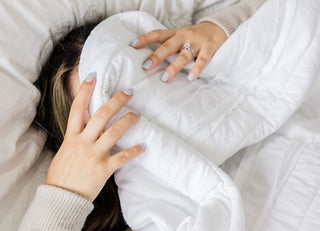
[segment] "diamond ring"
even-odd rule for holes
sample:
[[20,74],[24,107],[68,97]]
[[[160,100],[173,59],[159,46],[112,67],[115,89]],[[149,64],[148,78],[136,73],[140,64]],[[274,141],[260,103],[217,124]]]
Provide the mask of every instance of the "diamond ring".
[[191,45],[190,43],[185,43],[182,49],[185,50],[190,50],[194,59],[196,59],[197,55],[194,49]]

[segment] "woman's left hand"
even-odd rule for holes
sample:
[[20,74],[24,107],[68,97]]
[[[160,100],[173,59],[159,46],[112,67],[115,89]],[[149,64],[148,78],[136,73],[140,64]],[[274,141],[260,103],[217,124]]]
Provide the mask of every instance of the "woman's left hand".
[[103,131],[113,116],[133,97],[133,91],[123,91],[116,94],[99,108],[93,116],[89,118],[87,109],[96,81],[89,75],[86,81],[83,81],[75,97],[71,107],[68,121],[67,130],[62,144],[50,165],[45,183],[54,186],[76,193],[93,202],[111,175],[123,165],[144,152],[145,148],[144,144],[138,144],[128,149],[121,151],[114,155],[110,155],[110,150],[132,125],[138,121],[141,116],[130,112],[113,124],[105,131]]
[[162,81],[167,82],[171,80],[175,74],[181,70],[185,66],[195,58],[190,50],[182,49],[185,43],[191,44],[197,56],[195,64],[190,71],[188,77],[189,80],[195,80],[206,66],[217,50],[227,39],[226,33],[217,25],[211,22],[204,22],[191,26],[178,29],[159,30],[155,30],[140,36],[129,44],[138,49],[155,42],[163,44],[159,48],[154,51],[153,54],[146,59],[143,65],[144,69],[149,70],[153,69],[158,64],[165,60],[169,56],[179,51],[180,52],[176,59],[167,67],[161,78]]

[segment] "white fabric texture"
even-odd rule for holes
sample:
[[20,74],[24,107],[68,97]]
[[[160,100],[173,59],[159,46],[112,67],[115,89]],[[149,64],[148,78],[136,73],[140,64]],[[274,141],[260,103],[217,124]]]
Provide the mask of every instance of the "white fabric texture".
[[236,0],[219,1],[215,0],[193,0],[183,1],[159,0],[155,2],[147,0],[57,0],[53,1],[49,0],[36,1],[2,0],[0,6],[0,45],[1,49],[0,56],[0,84],[1,88],[0,95],[0,142],[1,146],[0,157],[0,230],[5,231],[16,230],[25,211],[33,198],[38,185],[43,184],[51,157],[50,152],[43,148],[45,133],[29,127],[35,115],[37,105],[40,95],[38,91],[32,84],[37,78],[44,63],[51,52],[53,44],[67,33],[70,29],[100,16],[105,17],[125,11],[138,10],[147,12],[153,15],[160,21],[170,28],[189,25],[197,18],[208,16],[220,9],[236,2]]
[[[275,133],[263,141],[249,147],[244,152],[244,156],[234,175],[234,180],[241,192],[245,209],[246,225],[246,230],[303,230],[314,231],[319,230],[320,226],[319,220],[320,214],[319,208],[320,198],[319,187],[320,189],[320,180],[319,176],[320,172],[320,107],[319,103],[320,91],[320,73],[318,69],[315,80],[303,104],[291,118]],[[319,56],[314,58],[315,63],[319,61]],[[319,10],[320,4],[314,10]]]
[[0,142],[1,146],[0,157],[0,230],[5,231],[17,230],[20,220],[34,196],[37,186],[43,184],[51,157],[50,152],[42,147],[46,139],[44,132],[29,127],[35,115],[37,105],[40,95],[39,91],[31,84],[36,80],[43,65],[51,52],[53,44],[67,33],[70,29],[100,16],[105,17],[125,11],[138,10],[150,13],[167,26],[171,28],[192,24],[192,14],[198,18],[208,16],[207,12],[212,13],[237,1],[235,0],[226,0],[222,2],[214,0],[197,0],[183,1],[158,0],[154,3],[148,0],[90,0],[57,0],[53,1],[49,0],[36,1],[2,0],[0,6],[0,45],[1,49],[0,56],[0,84],[1,88],[0,95]]
[[[286,122],[302,104],[315,82],[315,77],[318,73],[320,46],[318,42],[320,35],[318,15],[319,3],[315,2],[305,5],[300,1],[270,0],[247,22],[241,26],[219,50],[201,75],[201,79],[193,82],[186,80],[186,73],[179,73],[169,84],[163,83],[159,79],[167,64],[163,63],[151,71],[145,72],[141,67],[142,63],[155,48],[151,46],[138,50],[128,46],[129,42],[139,35],[154,29],[166,28],[148,14],[136,12],[125,13],[108,18],[95,28],[87,40],[80,59],[79,73],[81,82],[90,72],[97,72],[97,82],[89,107],[91,115],[116,92],[131,87],[135,89],[135,96],[111,123],[130,110],[139,110],[144,117],[118,142],[118,149],[124,149],[141,142],[146,142],[148,146],[146,153],[122,168],[116,174],[116,181],[119,187],[119,194],[125,219],[133,230],[242,230],[244,223],[241,200],[237,189],[232,182],[217,166],[241,149],[258,142],[272,134]],[[249,197],[245,203],[257,214],[257,205],[251,205]],[[288,214],[274,212],[281,215],[283,219],[291,219]],[[280,175],[285,176],[290,169],[284,168]],[[252,227],[259,231],[260,223]],[[277,191],[272,192],[268,196],[275,196]],[[174,56],[167,59],[172,62]],[[265,174],[273,167],[269,166]],[[304,219],[310,214],[304,213]],[[301,36],[301,31],[306,32]],[[306,200],[301,204],[306,205]]]
[[[189,24],[213,13],[217,10],[236,2],[232,0],[220,1],[183,1],[191,4],[181,4],[181,1],[159,1],[139,0],[91,0],[52,0],[32,1],[2,0],[0,6],[0,44],[1,48],[0,59],[1,141],[0,178],[0,230],[6,231],[17,230],[20,220],[33,197],[37,186],[43,183],[50,159],[47,149],[41,152],[44,141],[44,136],[29,127],[34,115],[39,93],[31,84],[37,77],[42,65],[51,49],[52,41],[65,34],[56,32],[63,26],[73,26],[81,24],[88,19],[87,11],[94,12],[88,16],[94,18],[97,14],[110,16],[124,11],[139,10],[150,13],[167,26],[174,27]],[[313,87],[296,113],[273,135],[264,140],[241,151],[244,155],[242,161],[238,154],[226,162],[235,168],[224,168],[232,175],[242,194],[246,220],[246,230],[319,230],[319,165],[320,142],[319,137],[319,92],[320,87],[319,81],[312,83]],[[305,77],[315,75],[319,80],[319,56],[316,52],[317,46],[311,41],[319,41],[319,20],[316,14],[319,10],[319,1],[295,1],[284,3],[278,3],[279,7],[272,5],[278,10],[273,13],[276,19],[271,15],[257,25],[255,35],[264,34],[264,28],[278,25],[273,38],[282,38],[274,51],[278,52],[285,47],[287,51],[281,57],[279,67],[287,65],[288,71],[278,76],[289,76],[292,70],[299,71],[304,64],[306,69],[297,76]],[[292,59],[300,56],[299,69],[292,68]],[[181,192],[175,203],[193,202],[187,197],[180,197]],[[252,61],[255,57],[246,57],[244,53],[240,58]],[[243,27],[247,28],[256,20],[255,17]],[[148,199],[145,195],[141,195],[142,202]],[[172,192],[171,188],[158,192]],[[240,37],[244,43],[247,36]],[[287,33],[287,44],[283,41]],[[182,16],[178,12],[188,12]],[[44,48],[44,56],[39,55]],[[295,8],[298,14],[293,16]],[[308,49],[303,45],[310,44]],[[289,49],[292,53],[286,56]],[[288,94],[287,101],[292,97]],[[304,62],[308,57],[310,62]],[[288,31],[291,24],[292,31]],[[282,15],[278,12],[283,9]],[[245,67],[239,67],[241,71]],[[274,63],[279,64],[277,59]]]

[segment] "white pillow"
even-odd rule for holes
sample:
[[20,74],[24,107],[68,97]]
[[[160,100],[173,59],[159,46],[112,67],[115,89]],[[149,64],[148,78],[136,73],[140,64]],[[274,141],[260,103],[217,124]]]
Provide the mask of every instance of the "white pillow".
[[1,149],[0,166],[0,199],[4,196],[15,182],[21,176],[27,171],[37,158],[42,148],[45,141],[45,133],[29,128],[34,118],[36,111],[36,107],[40,97],[40,93],[32,84],[37,78],[43,64],[47,57],[41,55],[45,48],[48,54],[51,50],[52,40],[55,36],[54,31],[59,29],[63,26],[81,23],[85,17],[87,10],[91,6],[98,10],[96,14],[105,14],[103,1],[18,1],[1,1],[0,10],[1,19],[0,24],[1,31],[0,38],[0,44],[1,50],[0,57],[0,84],[1,88],[0,95],[1,104],[0,117],[0,145]]

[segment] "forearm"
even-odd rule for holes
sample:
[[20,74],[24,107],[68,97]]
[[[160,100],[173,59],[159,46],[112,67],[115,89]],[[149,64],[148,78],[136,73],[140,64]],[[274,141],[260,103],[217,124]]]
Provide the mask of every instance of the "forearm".
[[87,217],[93,209],[93,204],[86,199],[74,193],[57,187],[46,185],[40,185],[38,188],[34,199],[30,205],[20,225],[19,230],[27,231],[31,230],[52,231],[58,230],[63,231],[80,231],[82,228]]
[[209,21],[214,23],[221,27],[225,32],[228,37],[243,23],[253,15],[263,4],[266,0],[243,0],[238,3],[234,5],[224,9],[211,16],[202,19],[197,22],[198,23],[206,21]]

